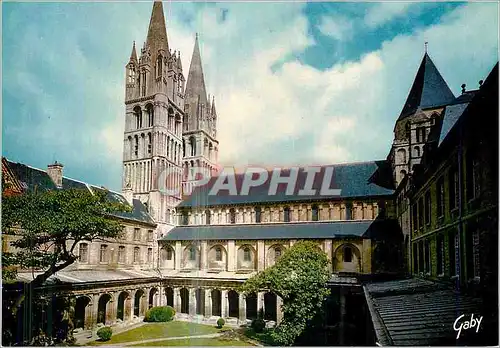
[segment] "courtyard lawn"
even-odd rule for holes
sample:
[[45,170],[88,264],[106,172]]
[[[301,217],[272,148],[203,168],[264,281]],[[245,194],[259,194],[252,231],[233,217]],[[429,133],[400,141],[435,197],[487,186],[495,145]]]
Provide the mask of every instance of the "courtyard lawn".
[[110,340],[104,342],[96,341],[89,343],[92,345],[104,345],[131,342],[158,338],[171,337],[182,337],[217,333],[229,330],[228,328],[219,329],[214,326],[200,324],[181,321],[170,321],[172,322],[160,323],[146,323],[142,326],[114,335]]
[[247,342],[242,341],[238,340],[226,340],[218,338],[200,338],[190,339],[168,340],[160,341],[141,344],[133,345],[138,347],[143,346],[254,346]]

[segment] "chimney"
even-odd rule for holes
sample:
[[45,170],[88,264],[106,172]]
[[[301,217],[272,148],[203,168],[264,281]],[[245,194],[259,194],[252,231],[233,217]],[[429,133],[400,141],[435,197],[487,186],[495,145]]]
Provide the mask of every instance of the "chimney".
[[56,161],[52,164],[48,165],[47,169],[47,173],[56,186],[58,188],[62,188],[63,169],[63,165]]

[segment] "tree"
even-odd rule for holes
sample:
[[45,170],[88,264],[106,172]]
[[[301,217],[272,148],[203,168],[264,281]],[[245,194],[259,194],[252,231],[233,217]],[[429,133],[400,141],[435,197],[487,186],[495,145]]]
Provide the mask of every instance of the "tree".
[[324,301],[330,292],[326,286],[329,276],[327,255],[319,249],[316,243],[309,241],[298,241],[277,260],[276,264],[250,278],[242,285],[241,290],[245,294],[258,292],[260,290],[267,290],[274,293],[282,299],[283,320],[271,334],[274,342],[279,345],[286,346],[293,345],[296,339],[304,330],[310,321],[322,310]]
[[[131,210],[128,206],[108,200],[105,191],[97,191],[93,194],[86,190],[72,189],[68,190],[56,190],[38,193],[29,192],[22,195],[10,196],[2,196],[2,233],[14,235],[14,241],[10,244],[15,248],[11,251],[2,253],[2,270],[10,270],[4,274],[11,278],[15,277],[12,267],[20,269],[35,269],[40,272],[28,285],[13,307],[13,311],[17,311],[28,294],[33,298],[36,294],[33,290],[42,286],[49,277],[74,263],[78,258],[75,249],[79,242],[84,241],[90,242],[100,239],[114,239],[119,237],[123,230],[121,223],[114,215],[120,212],[125,212]],[[33,301],[26,301],[27,306]]]

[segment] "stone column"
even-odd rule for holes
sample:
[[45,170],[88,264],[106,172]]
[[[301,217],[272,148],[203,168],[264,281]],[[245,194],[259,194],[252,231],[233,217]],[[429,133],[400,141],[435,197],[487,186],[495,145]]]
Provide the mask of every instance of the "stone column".
[[326,253],[327,257],[328,260],[330,261],[328,267],[330,272],[332,272],[332,240],[330,239],[326,239],[324,242],[324,252]]
[[235,270],[235,242],[234,240],[230,240],[227,242],[228,250],[227,254],[228,260],[228,271],[230,272],[234,272]]
[[221,317],[226,318],[228,315],[227,310],[228,312],[228,291],[226,290],[221,290]]
[[212,315],[212,304],[211,289],[206,288],[204,292],[205,300],[205,316],[207,317],[211,317]]
[[111,294],[111,298],[106,305],[105,321],[105,325],[109,325],[114,321],[113,318],[114,308],[116,305],[116,301],[114,301],[114,296],[112,295]]
[[175,268],[176,270],[180,270],[181,269],[182,251],[182,246],[180,241],[176,241],[175,246]]
[[192,316],[196,314],[196,293],[194,288],[189,288],[189,316],[190,314]]
[[129,295],[126,299],[124,303],[124,321],[131,321],[133,318],[133,303],[132,299],[133,299],[132,295]]
[[265,268],[265,245],[263,240],[258,240],[257,243],[257,254],[256,256],[258,261],[257,266],[257,270],[260,272],[264,270]]
[[283,317],[282,307],[281,309],[281,307],[283,302],[281,297],[277,296],[276,297],[277,303],[276,307],[277,306],[276,310],[277,316],[277,320],[276,324],[278,324],[282,321]]
[[264,293],[265,292],[258,292],[257,297],[257,306],[258,316],[262,310],[262,314],[264,314],[265,310]]
[[97,306],[91,302],[86,306],[85,311],[84,328],[87,329],[91,329],[93,325],[94,325],[92,321],[93,317],[92,315],[93,313],[93,306]]
[[207,246],[207,241],[205,240],[201,242],[201,252],[200,250],[201,256],[201,266],[200,264],[201,270],[206,270],[207,268],[208,253]]
[[242,293],[240,293],[239,296],[239,318],[240,324],[242,324],[246,323],[246,296]]
[[173,303],[176,313],[180,313],[181,311],[181,306],[180,289],[178,288],[173,288]]
[[94,294],[93,297],[93,302],[92,315],[92,319],[91,321],[92,325],[90,326],[94,326],[97,324],[98,316],[99,298],[100,297],[99,294]]

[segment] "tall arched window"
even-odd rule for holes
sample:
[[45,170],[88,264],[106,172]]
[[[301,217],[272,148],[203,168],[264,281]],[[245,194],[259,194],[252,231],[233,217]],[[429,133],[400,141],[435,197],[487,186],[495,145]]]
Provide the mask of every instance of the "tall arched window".
[[146,112],[148,116],[148,126],[151,127],[154,125],[154,107],[150,104],[149,103],[146,107]]
[[279,259],[280,258],[282,254],[282,250],[280,248],[276,248],[275,251],[275,260]]
[[190,261],[194,261],[196,258],[196,250],[194,246],[191,246],[189,250],[189,259]]
[[194,137],[190,137],[189,141],[190,145],[190,149],[191,151],[190,155],[192,156],[196,156],[196,141]]
[[163,62],[162,57],[160,54],[157,59],[156,70],[156,72],[157,78],[162,77],[163,66]]
[[311,209],[312,209],[312,221],[318,221],[318,214],[319,216],[318,211],[318,207],[317,205],[313,205]]
[[230,222],[231,224],[235,224],[236,219],[236,215],[235,210],[234,208],[231,208],[229,212]]
[[289,207],[285,207],[284,210],[284,222],[289,222],[291,221],[290,214],[290,209]]
[[138,129],[142,128],[142,111],[140,107],[138,106],[137,105],[134,109],[134,113],[136,121],[136,129]]
[[205,213],[205,221],[206,219],[205,223],[206,225],[210,225],[211,223],[211,214],[210,210],[206,210]]
[[136,157],[138,156],[138,152],[139,144],[138,136],[136,135],[135,134],[134,141],[134,153]]

